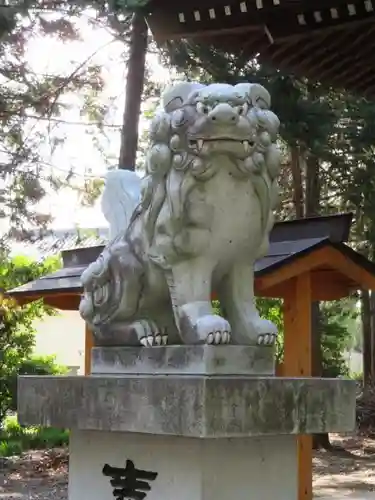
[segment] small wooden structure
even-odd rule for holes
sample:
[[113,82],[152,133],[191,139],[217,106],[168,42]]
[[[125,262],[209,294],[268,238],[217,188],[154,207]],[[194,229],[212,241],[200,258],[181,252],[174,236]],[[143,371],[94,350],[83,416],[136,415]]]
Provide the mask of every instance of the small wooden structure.
[[375,97],[375,35],[375,0],[182,0],[172,3],[167,0],[150,0],[144,10],[144,14],[156,41],[161,42],[168,40],[186,38],[213,45],[218,48],[222,48],[249,60],[256,56],[260,62],[267,62],[278,68],[331,85]]
[[[347,214],[332,216],[311,218],[280,223],[276,224],[271,234],[271,243],[268,255],[256,263],[255,274],[255,288],[257,296],[282,298],[284,302],[284,353],[283,376],[312,376],[312,348],[311,307],[312,301],[325,301],[343,298],[360,289],[375,289],[375,265],[344,243],[348,240],[352,216]],[[98,256],[104,246],[62,251],[64,265],[63,269],[7,292],[23,304],[43,297],[48,304],[64,310],[77,310],[82,290],[80,276],[85,267]],[[298,441],[299,453],[299,500],[312,500],[312,436],[301,436]],[[90,331],[86,327],[85,373],[90,374],[90,356],[93,343]]]

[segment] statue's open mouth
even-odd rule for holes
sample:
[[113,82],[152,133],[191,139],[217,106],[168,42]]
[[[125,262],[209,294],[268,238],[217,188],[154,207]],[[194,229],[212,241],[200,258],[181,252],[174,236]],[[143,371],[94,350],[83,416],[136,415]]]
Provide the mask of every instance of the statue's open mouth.
[[224,142],[241,143],[244,149],[244,152],[247,153],[254,147],[254,141],[250,140],[243,140],[226,137],[217,137],[219,138],[191,139],[188,140],[189,147],[198,151],[203,149],[205,143],[213,143]]

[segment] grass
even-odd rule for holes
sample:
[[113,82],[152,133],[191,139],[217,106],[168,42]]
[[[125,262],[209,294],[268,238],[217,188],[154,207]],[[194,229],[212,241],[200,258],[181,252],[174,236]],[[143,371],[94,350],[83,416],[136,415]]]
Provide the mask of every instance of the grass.
[[0,428],[0,457],[6,457],[15,455],[19,455],[23,452],[33,449],[41,449],[66,446],[69,441],[69,435],[68,431],[59,429],[42,427],[24,427],[19,424],[16,416],[12,416],[6,418],[2,428]]

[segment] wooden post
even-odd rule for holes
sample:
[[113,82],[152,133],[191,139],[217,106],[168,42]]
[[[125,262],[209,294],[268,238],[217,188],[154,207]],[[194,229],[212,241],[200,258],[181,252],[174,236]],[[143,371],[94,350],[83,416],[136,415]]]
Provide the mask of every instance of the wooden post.
[[93,345],[93,336],[91,331],[89,328],[85,322],[85,340],[84,361],[84,374],[88,376],[91,372],[91,353]]
[[[312,376],[312,340],[311,317],[312,292],[311,287],[311,273],[304,273],[292,280],[292,284],[284,298],[284,376],[293,377],[307,377]],[[308,435],[298,436],[298,500],[312,500],[312,436]]]
[[121,136],[121,142],[119,164],[119,169],[135,170],[135,165],[138,142],[138,132],[139,120],[145,73],[145,62],[148,38],[148,30],[146,22],[143,15],[138,12],[134,13],[131,25],[131,32],[129,53],[129,57],[127,67],[126,93]]

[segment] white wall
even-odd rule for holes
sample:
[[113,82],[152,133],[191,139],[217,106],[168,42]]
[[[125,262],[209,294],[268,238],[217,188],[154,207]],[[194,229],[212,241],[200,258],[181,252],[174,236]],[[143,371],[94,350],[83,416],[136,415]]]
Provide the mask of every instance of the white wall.
[[82,319],[77,311],[59,311],[58,316],[47,317],[34,323],[37,332],[36,337],[35,354],[43,356],[48,355],[56,355],[56,359],[57,363],[70,367],[74,373],[77,369],[78,374],[83,374],[84,370],[84,343],[85,327]]

